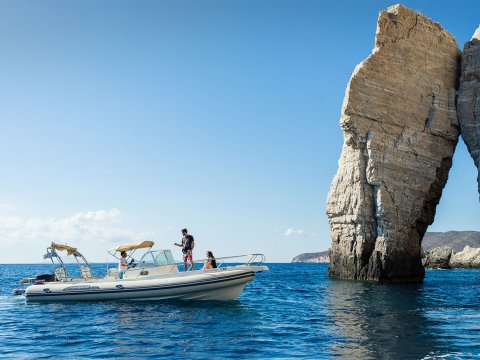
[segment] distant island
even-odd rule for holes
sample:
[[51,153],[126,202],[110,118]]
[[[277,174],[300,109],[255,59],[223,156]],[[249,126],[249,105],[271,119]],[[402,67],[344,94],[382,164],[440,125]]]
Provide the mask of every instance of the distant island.
[[304,253],[297,256],[293,258],[291,262],[294,263],[328,263],[329,261],[329,250],[325,251],[312,253]]
[[[429,252],[436,248],[443,247],[450,247],[455,252],[461,252],[467,245],[471,248],[480,248],[480,231],[449,231],[447,232],[428,232],[426,233],[422,242],[422,247],[424,251]],[[297,256],[292,259],[292,263],[329,263],[329,250],[326,251],[310,253],[304,253]]]

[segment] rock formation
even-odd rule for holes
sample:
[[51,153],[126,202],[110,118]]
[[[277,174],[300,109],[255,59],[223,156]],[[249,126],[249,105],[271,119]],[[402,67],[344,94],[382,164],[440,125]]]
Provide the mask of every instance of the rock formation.
[[480,195],[480,26],[470,41],[465,44],[462,59],[462,64],[460,82],[457,104],[459,121],[463,139],[471,155],[478,170],[478,175],[477,179],[478,185],[478,190]]
[[467,246],[460,252],[456,253],[451,256],[450,263],[450,268],[476,268],[476,269],[480,268],[480,248],[472,248]]
[[454,252],[452,248],[447,246],[435,248],[425,254],[425,256],[422,260],[423,265],[424,263],[425,268],[436,269],[480,269],[480,248],[471,247],[467,245],[460,252]]
[[439,269],[450,269],[450,259],[452,255],[453,251],[451,247],[446,246],[440,247],[434,249],[427,253],[424,259],[423,263],[424,267],[428,268]]
[[375,47],[371,55],[355,68],[346,91],[340,122],[344,133],[344,143],[337,173],[332,183],[327,203],[327,210],[332,238],[329,274],[336,277],[351,279],[368,279],[382,281],[421,281],[425,275],[421,260],[421,241],[428,225],[433,222],[436,207],[447,179],[459,132],[455,103],[459,58],[459,51],[455,38],[438,24],[419,14],[400,5],[395,5],[379,15]]

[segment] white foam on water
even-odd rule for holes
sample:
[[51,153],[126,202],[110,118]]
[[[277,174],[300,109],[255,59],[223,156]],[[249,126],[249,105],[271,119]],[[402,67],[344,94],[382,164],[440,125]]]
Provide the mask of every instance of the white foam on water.
[[19,296],[0,296],[0,310],[4,310],[7,309],[14,304],[24,304],[25,302],[25,296],[21,295],[17,295]]

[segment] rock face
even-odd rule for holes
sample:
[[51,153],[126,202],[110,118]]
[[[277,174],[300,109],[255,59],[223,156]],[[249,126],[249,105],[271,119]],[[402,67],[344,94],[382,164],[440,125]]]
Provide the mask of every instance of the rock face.
[[355,68],[346,91],[340,123],[344,133],[344,143],[337,173],[331,185],[327,203],[327,211],[332,238],[329,274],[339,278],[385,281],[421,281],[425,275],[421,260],[421,241],[428,225],[433,222],[436,207],[447,179],[459,132],[455,102],[455,91],[459,70],[459,52],[455,38],[438,24],[419,14],[400,5],[396,5],[381,13],[378,20],[375,48],[370,56]]
[[443,246],[445,247],[439,247],[434,249],[428,253],[427,253],[423,263],[424,267],[428,268],[441,269],[450,269],[450,259],[452,255],[453,251],[451,247]]
[[479,174],[477,178],[479,195],[480,193],[480,26],[470,41],[465,44],[462,59],[462,65],[457,104],[458,110],[458,116],[463,139],[473,159]]
[[480,248],[473,248],[466,246],[463,251],[453,254],[450,260],[450,266],[453,268],[480,268]]

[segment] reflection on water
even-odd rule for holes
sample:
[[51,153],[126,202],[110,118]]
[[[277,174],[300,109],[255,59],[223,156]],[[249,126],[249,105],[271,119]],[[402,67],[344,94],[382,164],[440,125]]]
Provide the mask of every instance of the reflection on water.
[[448,356],[455,358],[476,357],[480,355],[480,271],[458,271],[446,272],[438,271],[427,271],[427,276],[423,284],[398,284],[380,285],[375,283],[331,280],[325,291],[324,306],[329,309],[329,329],[337,340],[330,345],[331,353],[348,358],[434,358]]
[[[184,302],[172,301],[113,301],[82,303],[25,304],[23,298],[13,298],[9,295],[19,278],[50,270],[43,265],[0,265],[0,357],[25,358],[50,358],[52,353],[61,358],[206,358],[238,358],[242,359],[293,358],[321,359],[333,357],[363,359],[424,359],[444,357],[465,358],[480,356],[480,271],[427,271],[425,282],[419,285],[382,285],[371,283],[333,280],[326,275],[326,266],[322,264],[269,264],[271,271],[259,275],[235,302],[195,301]],[[100,263],[97,270],[106,269]]]
[[420,358],[425,356],[436,347],[435,338],[430,331],[435,325],[429,322],[423,311],[424,306],[421,291],[422,285],[382,285],[367,283],[360,283],[336,280],[330,283],[325,295],[326,306],[330,309],[330,317],[331,321],[330,330],[340,339],[330,346],[332,353],[343,357],[358,358],[388,358],[395,359],[403,357],[410,358]]

